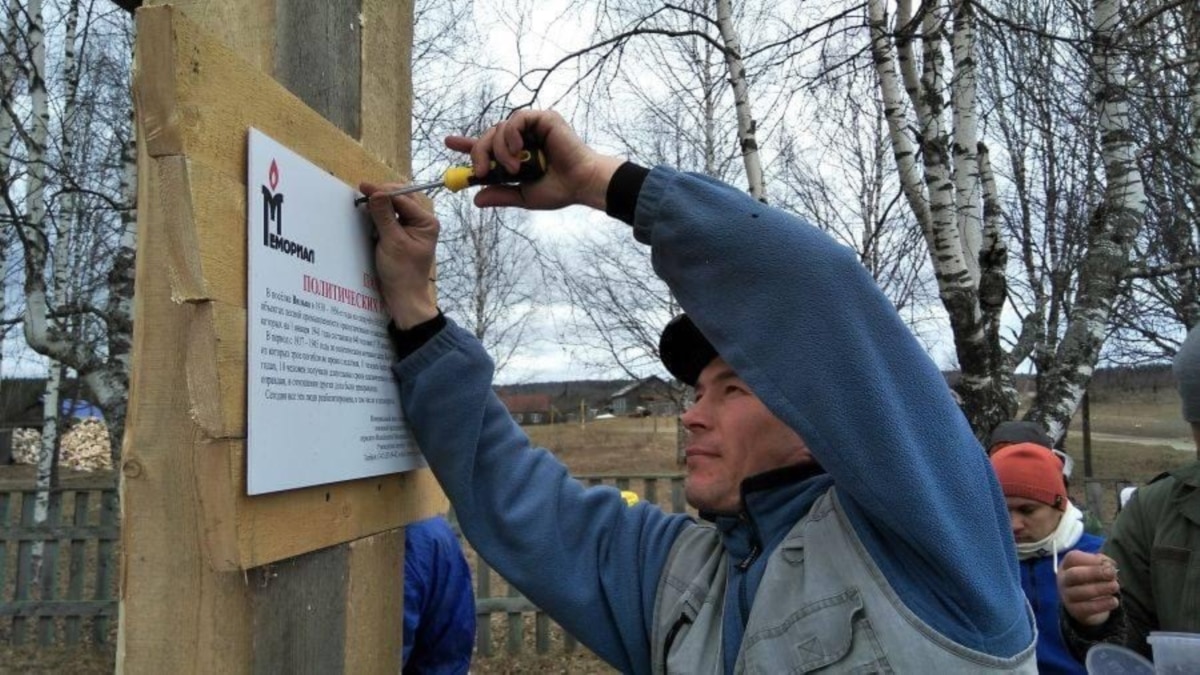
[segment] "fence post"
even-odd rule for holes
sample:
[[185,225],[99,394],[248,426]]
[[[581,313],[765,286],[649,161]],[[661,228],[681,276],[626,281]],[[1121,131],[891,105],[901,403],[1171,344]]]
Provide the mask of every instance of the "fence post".
[[654,505],[658,505],[658,500],[657,489],[658,479],[655,477],[647,477],[644,481],[645,490],[644,500]]
[[[111,567],[113,560],[113,539],[101,536],[97,548],[97,573],[94,600],[114,600],[109,591],[111,583]],[[103,529],[114,526],[117,521],[117,489],[106,489],[101,492],[100,524]],[[93,622],[93,643],[98,644],[107,644],[109,628],[107,616],[102,614],[96,616]]]
[[[33,523],[34,491],[22,491],[21,516],[20,522],[21,532],[18,544],[17,565],[17,573],[14,600],[19,603],[24,603],[30,599],[30,586],[33,574],[31,554],[32,542],[26,538]],[[13,617],[12,624],[12,643],[16,645],[24,644],[27,627],[26,617],[19,614]]]
[[[67,595],[68,600],[75,602],[81,601],[83,592],[83,579],[85,572],[85,556],[88,540],[79,538],[77,530],[77,537],[71,539],[70,544],[69,581]],[[74,493],[74,513],[72,521],[74,528],[86,527],[88,519],[88,506],[90,499],[90,491],[80,490]],[[81,618],[77,615],[67,616],[65,623],[65,632],[66,642],[69,647],[79,644]]]
[[[507,650],[510,655],[517,655],[521,653],[522,649],[524,627],[523,614],[519,612],[507,612],[508,631]],[[511,598],[520,597],[520,591],[509,583],[507,595]]]
[[[48,517],[45,524],[42,565],[40,571],[39,585],[40,589],[39,596],[40,607],[44,611],[49,603],[57,598],[57,578],[59,541],[57,536],[51,538],[51,532],[61,524],[62,490],[52,489],[49,495]],[[56,631],[54,615],[42,614],[38,620],[38,644],[43,647],[53,644]]]
[[536,650],[538,654],[545,654],[549,652],[550,646],[550,629],[548,616],[542,611],[535,612],[535,628]]
[[[490,657],[492,654],[491,613],[481,615],[477,614],[477,626],[476,645],[478,653],[483,657]],[[491,598],[491,570],[482,557],[476,552],[475,556],[476,564],[477,598]]]
[[[7,539],[0,538],[0,589],[8,589],[7,570],[8,546]],[[0,528],[5,528],[9,527],[10,492],[6,491],[0,491]]]

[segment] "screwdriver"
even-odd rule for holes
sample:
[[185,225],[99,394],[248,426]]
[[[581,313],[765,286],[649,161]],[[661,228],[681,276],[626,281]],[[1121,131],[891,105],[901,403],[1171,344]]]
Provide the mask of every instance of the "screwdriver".
[[[491,160],[488,173],[482,178],[475,176],[473,166],[463,165],[453,166],[447,169],[440,180],[425,183],[415,184],[386,193],[388,197],[418,192],[422,192],[443,187],[454,193],[471,186],[506,184],[534,181],[545,174],[547,163],[545,155],[536,139],[527,133],[524,137],[524,147],[518,155],[520,165],[515,173],[509,171],[495,160]],[[364,204],[370,199],[367,195],[353,200],[356,206]]]

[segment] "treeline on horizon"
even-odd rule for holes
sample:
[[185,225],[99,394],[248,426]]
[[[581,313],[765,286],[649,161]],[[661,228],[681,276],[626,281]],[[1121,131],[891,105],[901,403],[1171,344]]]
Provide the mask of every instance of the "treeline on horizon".
[[[588,407],[603,408],[612,394],[633,381],[628,379],[598,380],[597,379],[496,385],[495,389],[499,395],[518,394],[546,394],[550,396],[555,407],[560,410],[576,410],[582,400]],[[1174,387],[1174,379],[1169,364],[1152,364],[1139,366],[1124,366],[1098,369],[1092,378],[1089,390],[1094,399],[1103,400],[1106,396],[1136,392],[1172,391]],[[41,414],[40,398],[45,386],[45,378],[10,378],[0,380],[0,424],[25,423],[40,420]],[[66,380],[59,397],[94,400],[85,384],[72,380]],[[1033,375],[1017,375],[1017,383],[1022,392],[1031,392],[1035,381]],[[958,371],[944,371],[947,381],[952,383],[957,379]]]

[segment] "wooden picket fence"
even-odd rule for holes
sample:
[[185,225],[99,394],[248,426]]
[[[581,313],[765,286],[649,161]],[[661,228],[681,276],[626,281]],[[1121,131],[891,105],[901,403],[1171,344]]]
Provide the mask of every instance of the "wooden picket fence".
[[[105,644],[112,640],[117,607],[116,547],[120,531],[116,489],[111,478],[52,489],[48,522],[38,527],[32,526],[35,490],[27,487],[0,490],[0,643],[52,645]],[[531,645],[539,655],[560,650],[570,653],[576,649],[576,642],[476,556],[472,556],[476,586],[477,655],[484,658],[494,656],[500,643],[507,654],[521,654]],[[656,504],[669,513],[686,512],[682,473],[647,473],[643,474],[582,475],[577,478],[589,486],[606,485],[635,492],[644,501]],[[1084,493],[1106,526],[1115,517],[1115,494],[1131,482],[1121,479],[1094,478],[1084,480]],[[35,573],[32,555],[34,542],[44,542],[43,566]]]
[[[20,646],[35,640],[38,645],[56,645],[105,644],[111,642],[117,610],[117,584],[115,548],[119,539],[119,522],[117,490],[112,479],[55,488],[50,493],[48,520],[39,526],[33,525],[36,490],[30,488],[0,489],[0,641]],[[40,569],[35,569],[33,551],[37,542],[43,543],[43,557]]]

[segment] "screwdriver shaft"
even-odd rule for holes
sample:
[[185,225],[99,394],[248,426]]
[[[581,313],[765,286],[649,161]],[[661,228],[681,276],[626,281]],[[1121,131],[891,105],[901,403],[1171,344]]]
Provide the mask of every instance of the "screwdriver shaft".
[[[411,185],[385,193],[390,197],[429,190],[444,186],[443,180],[439,180],[426,183]],[[370,198],[366,196],[355,199],[355,204],[357,205],[366,203]]]

